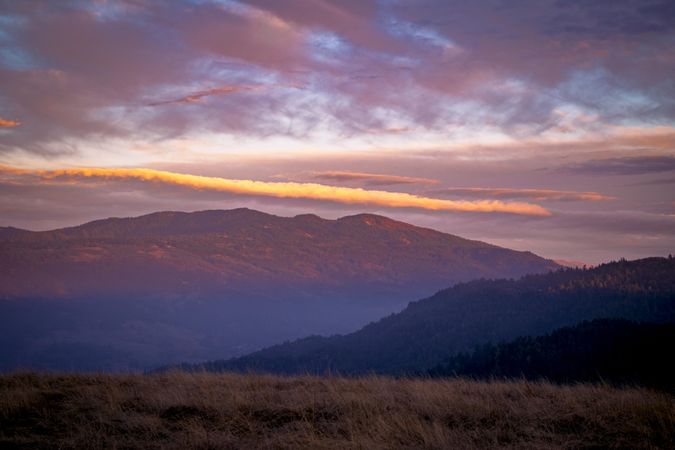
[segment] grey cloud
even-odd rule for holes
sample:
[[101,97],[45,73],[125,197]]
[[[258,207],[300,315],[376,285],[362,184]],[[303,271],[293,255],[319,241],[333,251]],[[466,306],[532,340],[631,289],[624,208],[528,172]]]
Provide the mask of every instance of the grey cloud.
[[675,156],[667,155],[663,156],[643,156],[612,158],[592,160],[568,166],[561,168],[561,171],[585,174],[608,175],[636,175],[654,173],[667,172],[675,170]]

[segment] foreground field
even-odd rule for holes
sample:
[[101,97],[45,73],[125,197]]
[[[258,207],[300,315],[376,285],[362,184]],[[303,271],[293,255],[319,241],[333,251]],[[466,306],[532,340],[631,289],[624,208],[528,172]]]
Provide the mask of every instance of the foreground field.
[[190,374],[176,372],[158,375],[56,375],[22,374],[0,376],[0,448],[428,448],[675,448],[675,398],[667,394],[639,389],[620,389],[593,385],[557,386],[546,383],[516,382],[479,382],[460,380],[393,379],[373,377],[359,379],[244,375]]

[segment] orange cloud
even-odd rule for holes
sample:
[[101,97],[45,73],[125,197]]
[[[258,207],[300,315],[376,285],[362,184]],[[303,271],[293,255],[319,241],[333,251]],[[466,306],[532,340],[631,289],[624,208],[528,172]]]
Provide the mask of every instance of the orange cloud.
[[306,199],[360,205],[370,205],[394,208],[414,208],[437,211],[474,212],[495,212],[539,216],[549,216],[550,212],[539,205],[520,202],[504,202],[497,200],[487,200],[471,201],[439,199],[414,195],[406,193],[333,186],[314,183],[280,182],[268,182],[248,180],[231,179],[184,174],[141,168],[76,168],[72,169],[31,171],[31,173],[41,176],[43,180],[58,181],[62,179],[72,182],[82,178],[118,179],[122,180],[129,179],[189,187],[194,189],[226,192],[234,194],[295,199]]
[[547,200],[552,201],[601,201],[614,199],[614,197],[607,196],[596,192],[589,192],[567,191],[543,189],[524,189],[502,188],[447,188],[427,192],[430,194],[453,195],[476,196],[481,196],[503,198],[528,198],[534,200],[543,201]]
[[1,117],[0,118],[0,127],[16,127],[21,125],[21,122],[15,120],[5,119]]
[[362,181],[371,185],[415,184],[437,184],[438,180],[423,178],[371,173],[343,171],[324,171],[322,172],[311,172],[314,178],[341,182],[352,181]]
[[21,169],[13,167],[0,164],[0,173],[17,175],[30,174],[33,172],[25,169]]

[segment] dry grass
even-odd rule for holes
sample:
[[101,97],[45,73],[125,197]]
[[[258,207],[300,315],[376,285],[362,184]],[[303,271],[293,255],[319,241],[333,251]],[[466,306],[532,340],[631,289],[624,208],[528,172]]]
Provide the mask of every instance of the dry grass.
[[62,375],[22,374],[0,376],[0,448],[344,448],[367,449],[390,448],[631,448],[675,448],[675,399],[668,394],[639,389],[620,389],[593,385],[557,386],[546,383],[516,382],[479,382],[460,380],[393,379],[376,377],[355,379],[308,377],[283,377],[225,374],[190,374],[177,372],[158,375]]

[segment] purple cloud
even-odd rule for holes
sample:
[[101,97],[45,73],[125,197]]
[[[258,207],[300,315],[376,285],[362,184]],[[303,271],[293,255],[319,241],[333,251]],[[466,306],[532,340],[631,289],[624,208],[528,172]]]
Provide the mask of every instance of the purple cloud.
[[[576,110],[596,118],[587,128],[631,120],[669,124],[675,116],[672,76],[675,66],[670,49],[675,31],[671,1],[568,2],[528,0],[500,4],[429,0],[418,2],[255,0],[244,2],[199,2],[117,1],[98,3],[34,1],[5,2],[0,73],[1,114],[21,117],[24,125],[4,134],[1,151],[59,152],[82,139],[116,136],[145,141],[206,131],[248,136],[301,135],[318,129],[331,131],[336,137],[368,135],[371,131],[406,127],[439,132],[449,126],[492,127],[512,135],[534,134],[561,126],[562,110]],[[182,103],[212,94],[220,87],[245,85],[303,86],[303,91],[269,90],[259,96],[239,96],[212,102],[194,102],[189,113],[174,110],[146,111],[144,104],[171,101]]]
[[675,156],[668,155],[662,156],[640,156],[600,159],[585,161],[585,162],[564,167],[562,170],[570,172],[600,175],[635,175],[675,171]]

